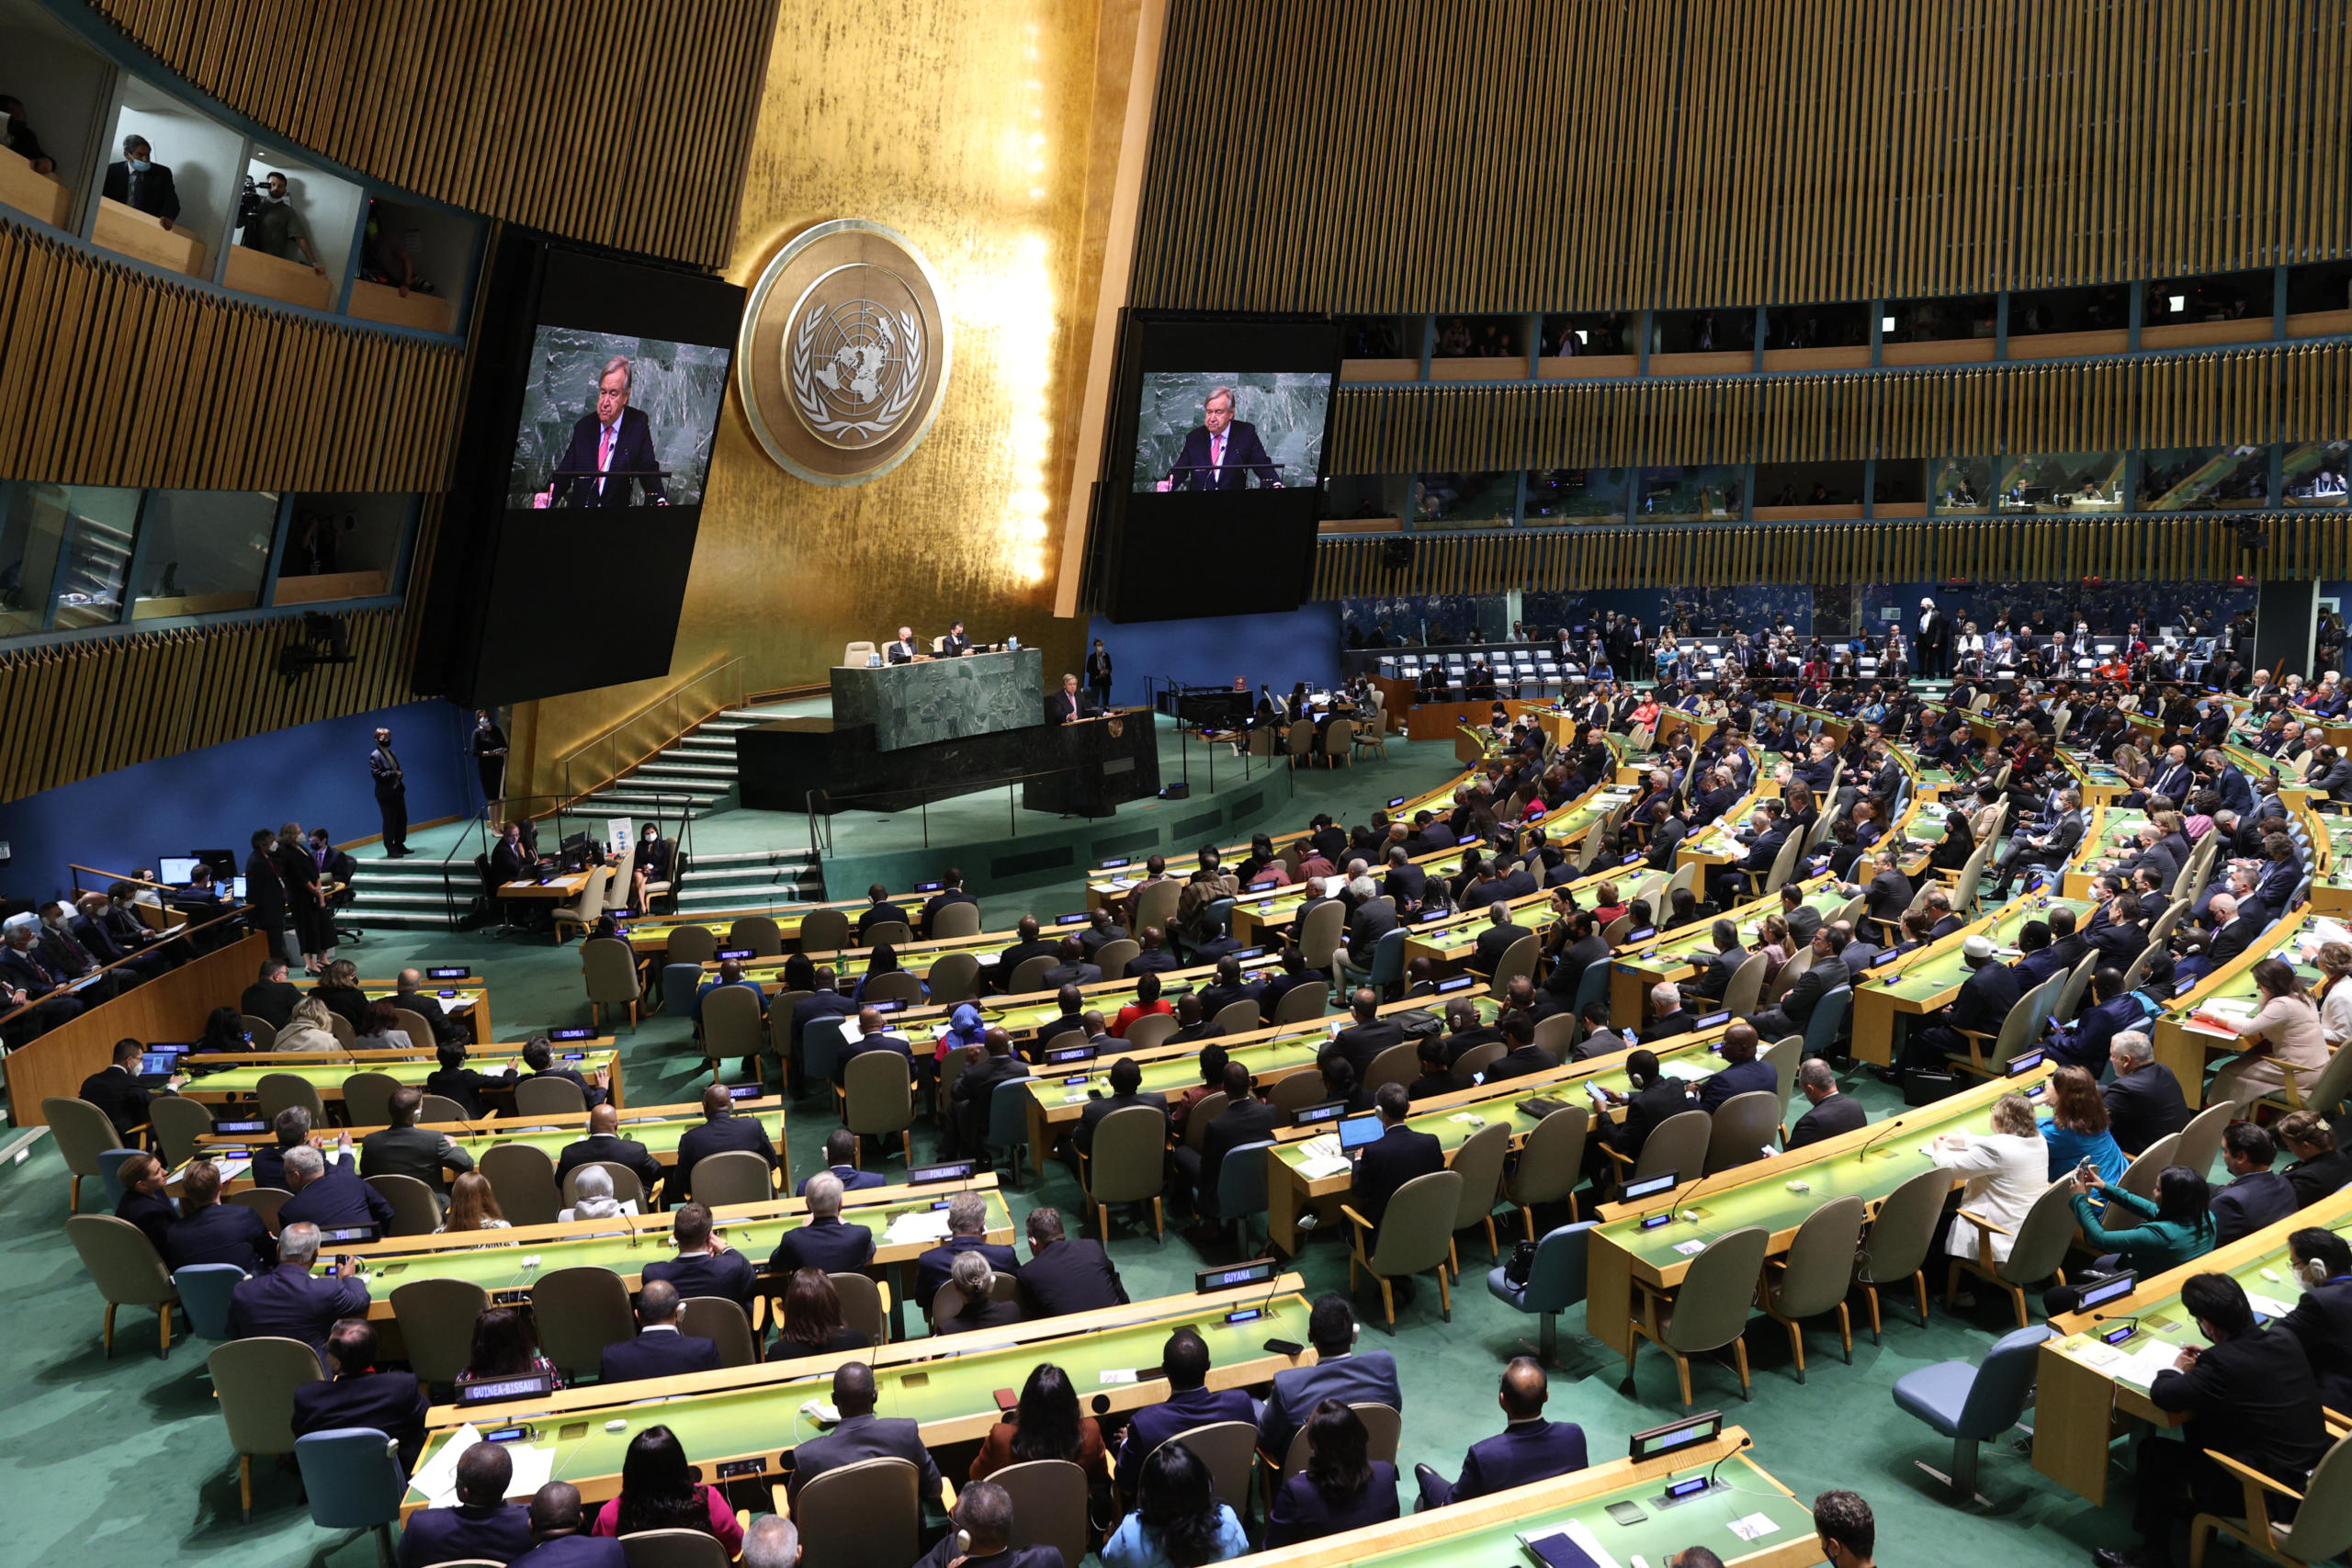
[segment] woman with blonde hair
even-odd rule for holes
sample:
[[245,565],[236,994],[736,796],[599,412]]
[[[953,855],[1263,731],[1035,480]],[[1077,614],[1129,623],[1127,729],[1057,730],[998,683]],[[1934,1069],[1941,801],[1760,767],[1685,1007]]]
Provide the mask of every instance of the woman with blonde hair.
[[2273,955],[2256,963],[2251,974],[2263,1003],[2238,1033],[2242,1054],[2215,1072],[2205,1103],[2226,1100],[2242,1108],[2286,1083],[2286,1069],[2293,1069],[2301,1085],[2309,1087],[2330,1060],[2319,1009],[2287,961]]
[[[1949,1258],[1975,1261],[1985,1252],[1996,1261],[2007,1259],[2017,1234],[2034,1203],[2051,1185],[2047,1152],[2030,1102],[2020,1094],[2007,1094],[1995,1102],[1989,1133],[1955,1132],[1938,1135],[1929,1151],[1934,1165],[1966,1177],[1959,1213],[1950,1222],[1941,1242]],[[1953,1298],[1956,1306],[1973,1306],[1973,1298],[1962,1293]],[[1982,1227],[1966,1214],[1987,1222]]]
[[459,1173],[451,1183],[447,1212],[436,1234],[512,1228],[511,1223],[503,1216],[491,1184],[477,1169]]
[[275,1052],[338,1052],[345,1049],[331,1029],[332,1014],[326,1005],[314,996],[306,995],[296,1001],[290,1010],[288,1026],[279,1032],[272,1046]]

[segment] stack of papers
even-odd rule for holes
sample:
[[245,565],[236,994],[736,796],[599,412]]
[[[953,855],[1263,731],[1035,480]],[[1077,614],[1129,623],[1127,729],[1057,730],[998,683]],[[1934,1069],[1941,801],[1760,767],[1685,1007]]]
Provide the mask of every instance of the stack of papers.
[[2180,1352],[2179,1348],[2160,1339],[2148,1338],[2122,1352],[2120,1361],[2108,1370],[2115,1380],[2146,1391],[2159,1372],[2174,1369]]
[[1686,1081],[1699,1081],[1713,1076],[1713,1067],[1692,1060],[1674,1059],[1660,1064],[1660,1075]]
[[[428,1499],[430,1506],[449,1507],[457,1502],[457,1468],[462,1454],[482,1440],[479,1429],[469,1422],[458,1428],[435,1454],[412,1478],[411,1485]],[[505,1495],[508,1499],[527,1500],[551,1479],[555,1456],[553,1449],[515,1442],[502,1445],[513,1462],[513,1475]]]
[[950,1233],[947,1211],[944,1209],[926,1209],[902,1212],[896,1215],[886,1229],[882,1240],[888,1245],[903,1245],[922,1241],[940,1241],[947,1237]]
[[1336,1134],[1324,1134],[1308,1140],[1299,1145],[1300,1157],[1297,1167],[1301,1173],[1312,1180],[1343,1173],[1349,1169],[1351,1163],[1340,1150]]

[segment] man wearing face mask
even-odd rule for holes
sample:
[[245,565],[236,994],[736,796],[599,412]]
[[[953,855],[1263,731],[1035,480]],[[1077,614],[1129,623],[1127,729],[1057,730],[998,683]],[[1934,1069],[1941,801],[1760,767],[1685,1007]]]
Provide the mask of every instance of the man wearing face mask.
[[5,146],[30,163],[34,173],[44,175],[54,175],[54,163],[45,153],[28,119],[21,101],[10,96],[0,95],[0,129],[5,129]]
[[[40,910],[41,929],[38,945],[40,954],[51,969],[70,982],[96,975],[103,964],[71,930],[73,910],[63,902],[52,901]],[[78,993],[88,1006],[108,999],[138,982],[141,976],[115,971],[101,976]]]
[[407,817],[403,770],[391,749],[390,729],[379,728],[375,732],[375,745],[368,761],[382,824],[381,834],[386,858],[402,858],[409,853],[405,841]]
[[2279,1320],[2278,1326],[2295,1335],[2302,1344],[2327,1408],[2341,1410],[2352,1397],[2352,1246],[2338,1233],[2320,1226],[2291,1231],[2288,1239],[2294,1277],[2304,1292],[2292,1311]]
[[240,242],[243,246],[289,260],[299,260],[310,265],[314,273],[323,276],[324,270],[311,247],[307,224],[290,201],[288,176],[275,170],[266,175],[256,209],[245,223]]
[[123,140],[124,158],[108,165],[101,195],[157,219],[166,231],[172,231],[181,209],[170,167],[152,162],[152,148],[145,137],[133,133]]
[[247,921],[251,929],[267,938],[272,952],[293,963],[301,961],[300,948],[288,940],[292,925],[291,902],[277,856],[277,834],[266,828],[254,830],[251,838],[252,850],[244,867],[247,901]]

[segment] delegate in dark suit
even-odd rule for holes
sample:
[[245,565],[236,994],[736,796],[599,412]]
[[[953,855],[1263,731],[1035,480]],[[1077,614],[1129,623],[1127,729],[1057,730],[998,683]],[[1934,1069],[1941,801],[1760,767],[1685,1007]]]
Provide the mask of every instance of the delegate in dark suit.
[[390,1201],[357,1177],[345,1160],[329,1168],[280,1206],[279,1226],[302,1221],[312,1224],[326,1231],[369,1225],[385,1235],[396,1214]]
[[926,1313],[940,1289],[949,1282],[954,1258],[965,1251],[977,1252],[986,1259],[994,1272],[1017,1277],[1020,1269],[1019,1257],[1012,1247],[967,1236],[951,1236],[947,1242],[927,1250],[918,1258],[913,1300]]
[[205,1203],[174,1222],[167,1230],[161,1251],[165,1266],[173,1270],[197,1264],[226,1263],[259,1275],[274,1269],[277,1245],[257,1213],[238,1204]]
[[1736,1094],[1758,1091],[1778,1092],[1778,1075],[1772,1065],[1758,1057],[1732,1065],[1704,1079],[1698,1085],[1700,1108],[1713,1113]]
[[1345,1404],[1378,1403],[1402,1411],[1403,1404],[1395,1360],[1388,1351],[1374,1349],[1323,1358],[1316,1364],[1277,1371],[1260,1421],[1262,1451],[1286,1456],[1291,1441],[1318,1404],[1327,1399]]
[[722,1111],[714,1111],[706,1103],[704,1125],[690,1129],[681,1136],[677,1158],[663,1185],[662,1201],[673,1208],[691,1197],[691,1172],[696,1162],[717,1153],[741,1150],[761,1154],[774,1168],[779,1162],[774,1142],[758,1122]]
[[1191,1428],[1228,1422],[1257,1423],[1257,1405],[1244,1389],[1233,1388],[1218,1391],[1199,1387],[1173,1393],[1166,1402],[1137,1410],[1131,1418],[1114,1475],[1122,1492],[1132,1496],[1145,1459],[1165,1440]]
[[611,1134],[594,1134],[564,1147],[557,1164],[555,1179],[559,1191],[572,1170],[590,1164],[609,1162],[635,1172],[644,1193],[650,1195],[663,1183],[662,1168],[643,1144]]
[[288,1025],[292,1008],[303,993],[288,982],[280,980],[274,982],[257,982],[247,987],[242,994],[240,1006],[242,1013],[264,1019],[281,1031]]
[[755,1271],[750,1259],[740,1251],[730,1249],[721,1252],[696,1252],[645,1264],[641,1277],[645,1281],[666,1280],[676,1288],[681,1298],[718,1297],[735,1301],[749,1315],[758,1289]]
[[1282,1119],[1279,1111],[1270,1103],[1249,1095],[1238,1103],[1229,1103],[1227,1109],[1210,1122],[1196,1156],[1193,1150],[1179,1148],[1176,1156],[1180,1170],[1191,1164],[1197,1209],[1202,1214],[1216,1218],[1216,1194],[1224,1163],[1232,1151],[1250,1144],[1272,1139]]
[[531,1550],[527,1508],[520,1503],[501,1503],[488,1506],[462,1503],[451,1507],[421,1509],[411,1515],[402,1529],[396,1558],[398,1568],[432,1568],[435,1564],[468,1561],[511,1562]]
[[2293,1485],[2317,1463],[2327,1445],[2319,1389],[2298,1336],[2264,1331],[2249,1325],[2205,1348],[2188,1371],[2167,1369],[2156,1372],[2148,1395],[2158,1410],[2188,1416],[2185,1442],[2143,1441],[2140,1448],[2134,1524],[2145,1539],[2163,1540],[2175,1516],[2199,1511],[2232,1514],[2243,1507],[2243,1490],[2237,1481],[2205,1454],[2210,1450]]
[[1512,944],[1521,939],[1533,934],[1526,929],[1507,922],[1491,927],[1480,935],[1469,964],[1472,969],[1483,975],[1493,975]]
[[365,1315],[370,1298],[366,1284],[357,1279],[314,1277],[301,1265],[281,1264],[239,1284],[232,1295],[229,1325],[232,1338],[275,1336],[302,1340],[323,1351],[328,1331],[339,1318]]
[[107,1115],[118,1133],[126,1135],[147,1122],[153,1093],[122,1066],[117,1063],[85,1079],[79,1088],[79,1098],[100,1108]]
[[1099,1242],[1065,1238],[1034,1249],[1031,1259],[1021,1266],[1019,1276],[1027,1317],[1035,1319],[1125,1304],[1129,1299],[1116,1271]]
[[2185,1128],[2191,1117],[2179,1086],[2170,1070],[2152,1061],[2113,1079],[2101,1091],[2110,1120],[2110,1132],[2126,1155],[2142,1152],[2159,1140]]
[[2352,1276],[2337,1276],[2304,1292],[2293,1309],[2274,1326],[2292,1332],[2301,1343],[2319,1386],[2323,1403],[2330,1409],[2343,1411],[2352,1406]]
[[136,210],[166,220],[176,220],[181,210],[171,167],[151,163],[144,171],[133,173],[127,161],[115,161],[108,165],[102,190],[102,197],[131,207]]
[[1406,1041],[1404,1025],[1390,1019],[1376,1019],[1369,1022],[1360,1022],[1343,1030],[1333,1039],[1331,1048],[1346,1060],[1354,1072],[1359,1084],[1365,1082],[1371,1064],[1384,1052]]
[[424,1443],[430,1402],[419,1380],[410,1372],[370,1371],[300,1385],[294,1391],[291,1429],[296,1436],[345,1428],[369,1428],[380,1431],[398,1444],[403,1470],[413,1470]]
[[1303,1471],[1283,1483],[1272,1503],[1265,1540],[1267,1550],[1326,1537],[1399,1517],[1396,1470],[1388,1461],[1374,1461],[1363,1490],[1335,1506]]
[[599,1382],[616,1383],[718,1369],[722,1365],[717,1344],[710,1339],[685,1335],[665,1325],[643,1329],[635,1338],[606,1345],[599,1359]]
[[1232,491],[1246,489],[1253,474],[1260,488],[1278,487],[1283,481],[1253,423],[1236,420],[1229,424],[1220,446],[1205,426],[1196,426],[1188,434],[1176,464],[1164,483],[1170,490]]
[[1435,1478],[1424,1482],[1423,1506],[1433,1507],[1473,1499],[1535,1482],[1583,1470],[1589,1463],[1585,1435],[1577,1424],[1536,1418],[1510,1423],[1502,1433],[1471,1445],[1459,1479],[1451,1484]]
[[769,1273],[781,1280],[800,1268],[815,1268],[826,1273],[856,1271],[864,1267],[873,1254],[872,1232],[867,1226],[848,1224],[834,1216],[826,1216],[784,1233],[770,1258]]
[[510,1563],[507,1568],[627,1568],[628,1557],[618,1540],[583,1535],[554,1536]]
[[829,1471],[873,1459],[903,1458],[915,1465],[919,1474],[917,1497],[939,1497],[942,1478],[921,1436],[919,1424],[911,1419],[878,1417],[866,1414],[847,1416],[827,1435],[802,1441],[794,1450],[788,1495],[792,1497],[811,1479]]
[[1398,1122],[1386,1127],[1382,1136],[1361,1147],[1352,1181],[1352,1206],[1377,1228],[1393,1194],[1411,1179],[1444,1168],[1442,1148],[1438,1138]]
[[598,460],[605,440],[595,412],[584,413],[577,422],[548,487],[549,505],[561,505],[570,498],[574,505],[616,507],[639,504],[638,492],[641,490],[646,504],[668,504],[647,416],[639,409],[623,408],[615,432],[608,462]]
[[1762,1039],[1772,1040],[1792,1033],[1803,1033],[1815,1008],[1831,990],[1850,984],[1851,976],[1841,956],[1821,956],[1817,953],[1812,964],[1796,979],[1776,1007],[1753,1016],[1750,1021]]
[[1074,1145],[1082,1152],[1091,1153],[1096,1131],[1102,1121],[1115,1111],[1136,1106],[1143,1106],[1159,1111],[1164,1120],[1167,1112],[1166,1096],[1160,1092],[1150,1091],[1124,1094],[1114,1094],[1102,1099],[1090,1100],[1083,1108],[1080,1122],[1073,1134]]
[[1866,1110],[1859,1100],[1844,1093],[1833,1093],[1806,1111],[1791,1131],[1788,1149],[1792,1150],[1832,1136],[1860,1128],[1867,1122]]

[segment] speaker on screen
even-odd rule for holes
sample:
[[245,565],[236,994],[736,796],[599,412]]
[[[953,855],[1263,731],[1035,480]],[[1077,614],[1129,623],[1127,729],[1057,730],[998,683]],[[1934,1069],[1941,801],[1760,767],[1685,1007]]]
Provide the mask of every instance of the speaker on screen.
[[417,656],[416,685],[470,705],[493,705],[667,674],[745,291],[723,279],[579,248],[510,229],[491,261],[453,485]]
[[1105,451],[1091,499],[1091,573],[1095,606],[1114,623],[1293,610],[1305,601],[1311,581],[1331,401],[1341,351],[1338,327],[1325,317],[1129,311],[1124,314]]

